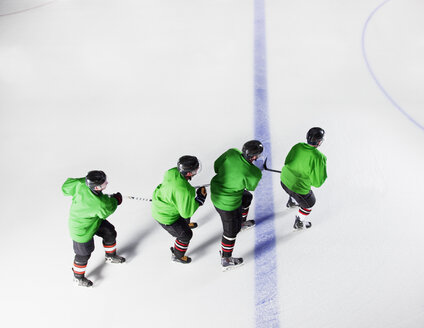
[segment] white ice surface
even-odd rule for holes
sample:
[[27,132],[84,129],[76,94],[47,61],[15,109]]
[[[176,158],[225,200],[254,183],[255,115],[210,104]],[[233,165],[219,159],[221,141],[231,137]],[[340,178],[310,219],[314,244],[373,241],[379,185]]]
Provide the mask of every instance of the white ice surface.
[[[99,239],[86,271],[96,286],[90,290],[72,286],[72,244],[66,228],[70,199],[62,196],[60,188],[66,177],[82,177],[91,169],[103,169],[109,176],[108,191],[148,198],[165,173],[183,153],[199,156],[204,168],[192,184],[208,183],[213,174],[213,161],[225,150],[253,138],[253,1],[159,0],[0,0],[0,225],[2,250],[0,306],[2,327],[221,327],[255,327],[254,230],[241,233],[234,253],[244,257],[246,264],[238,270],[222,274],[219,263],[220,220],[209,199],[193,218],[199,223],[187,253],[194,261],[186,266],[171,263],[169,248],[173,240],[150,216],[149,203],[126,200],[110,218],[118,232],[119,251],[129,260],[123,266],[104,265],[101,243]],[[315,190],[318,201],[311,214],[313,229],[302,233],[291,232],[294,213],[284,208],[286,197],[274,175],[280,328],[424,328],[424,223],[422,217],[424,132],[404,117],[382,93],[366,68],[360,44],[365,21],[382,0],[303,0],[295,1],[267,0],[266,5],[269,114],[274,167],[280,169],[292,144],[301,141],[310,126],[323,126],[328,134],[321,150],[328,158],[328,179],[322,188]],[[418,0],[391,0],[381,7],[369,23],[365,43],[369,62],[382,85],[405,111],[423,125],[424,79],[423,2]]]

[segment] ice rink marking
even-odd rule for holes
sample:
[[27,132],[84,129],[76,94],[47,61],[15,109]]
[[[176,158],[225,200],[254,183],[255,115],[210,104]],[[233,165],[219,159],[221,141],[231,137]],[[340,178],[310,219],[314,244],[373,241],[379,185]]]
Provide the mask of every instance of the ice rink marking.
[[[255,229],[255,319],[257,328],[279,328],[279,308],[278,287],[276,253],[276,240],[274,222],[274,211],[272,175],[263,171],[263,176],[261,181],[255,192],[255,219],[257,223]],[[261,141],[264,146],[264,157],[266,155],[271,166],[271,148],[268,110],[266,55],[265,4],[264,0],[255,0],[254,5],[254,110],[255,138]]]
[[393,106],[399,110],[404,116],[420,129],[424,131],[424,127],[419,123],[400,106],[390,95],[385,89],[382,85],[379,80],[376,76],[369,62],[366,51],[365,42],[366,34],[369,23],[376,13],[380,9],[386,4],[392,0],[386,0],[383,2],[373,10],[365,22],[362,34],[362,53],[368,70],[374,80],[379,88],[390,102],[391,102]]

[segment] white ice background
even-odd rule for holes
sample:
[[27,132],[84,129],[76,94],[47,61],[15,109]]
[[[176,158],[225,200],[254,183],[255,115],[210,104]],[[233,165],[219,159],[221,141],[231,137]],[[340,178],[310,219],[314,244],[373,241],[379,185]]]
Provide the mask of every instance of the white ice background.
[[[174,240],[150,217],[150,203],[126,200],[109,219],[118,231],[118,252],[128,258],[124,265],[106,265],[99,238],[86,273],[94,282],[94,288],[86,289],[72,285],[72,244],[66,224],[71,199],[62,195],[60,188],[67,177],[83,177],[90,169],[103,169],[109,177],[108,191],[148,198],[180,155],[191,154],[200,157],[204,168],[192,184],[208,183],[213,175],[213,162],[221,153],[254,137],[254,67],[253,62],[254,4],[253,0],[0,0],[0,193],[1,269],[0,308],[2,327],[255,327],[254,229],[242,233],[238,236],[234,255],[245,257],[245,266],[231,272],[221,273],[219,258],[221,222],[209,199],[192,218],[199,223],[187,253],[194,261],[187,266],[171,263],[169,248]],[[423,192],[424,132],[395,108],[373,79],[363,57],[363,45],[374,74],[391,97],[420,124],[424,125],[424,2],[420,0],[391,0],[381,6],[368,23],[364,44],[361,40],[365,22],[383,0],[266,0],[267,63],[270,128],[274,169],[280,169],[291,146],[305,138],[306,130],[315,125],[326,129],[326,140],[320,149],[328,158],[328,181],[316,192],[317,202],[310,215],[314,226],[309,231],[293,232],[294,211],[284,208],[287,197],[279,185],[279,175],[273,174],[278,281],[279,327],[292,328],[424,328],[424,223],[421,211]]]

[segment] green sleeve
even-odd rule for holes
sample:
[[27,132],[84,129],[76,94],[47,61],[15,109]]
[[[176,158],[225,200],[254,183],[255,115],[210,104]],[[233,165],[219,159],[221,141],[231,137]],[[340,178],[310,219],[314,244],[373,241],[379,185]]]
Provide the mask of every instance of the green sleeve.
[[321,186],[325,181],[327,177],[326,164],[326,158],[323,154],[321,157],[317,159],[315,163],[315,167],[313,169],[311,175],[311,184],[315,187],[317,188]]
[[62,186],[62,191],[65,196],[71,196],[75,194],[76,186],[77,186],[77,182],[79,179],[72,178],[68,178]]
[[286,157],[284,165],[286,165],[293,161],[294,157],[295,150],[295,146],[291,148],[291,149]]
[[222,163],[226,155],[226,153],[223,153],[219,158],[215,160],[214,165],[214,169],[215,173],[218,173],[219,168],[222,166]]
[[114,213],[117,207],[117,201],[114,197],[110,197],[106,195],[102,195],[101,198],[100,209],[99,207],[98,217],[102,219],[105,219],[113,213]]
[[195,190],[196,189],[192,188],[191,189],[179,190],[176,194],[176,206],[178,211],[181,216],[182,217],[186,219],[192,217],[195,212],[198,208],[199,207],[199,203],[195,201]]
[[255,167],[257,166],[252,165],[251,172],[251,174],[247,175],[245,178],[245,189],[250,191],[254,191],[256,188],[259,182],[262,177],[262,173],[259,168]]

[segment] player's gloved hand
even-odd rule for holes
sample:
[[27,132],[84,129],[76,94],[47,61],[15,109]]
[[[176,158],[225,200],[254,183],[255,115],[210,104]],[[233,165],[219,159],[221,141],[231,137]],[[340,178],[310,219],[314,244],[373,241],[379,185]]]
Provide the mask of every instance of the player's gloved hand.
[[122,202],[122,196],[120,192],[113,194],[110,196],[114,198],[117,200],[117,204],[120,205]]
[[200,206],[203,205],[206,199],[207,195],[206,188],[204,187],[199,187],[196,192],[196,196],[195,200],[199,203]]

